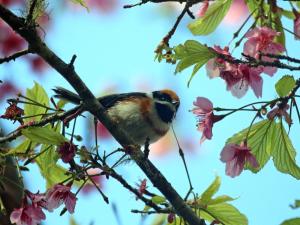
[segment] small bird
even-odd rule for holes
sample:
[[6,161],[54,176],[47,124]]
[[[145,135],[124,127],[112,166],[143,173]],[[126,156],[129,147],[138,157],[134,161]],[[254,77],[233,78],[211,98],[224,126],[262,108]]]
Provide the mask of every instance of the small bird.
[[[122,129],[126,131],[135,143],[141,145],[145,144],[148,138],[150,144],[151,143],[155,142],[166,134],[169,129],[172,122],[175,117],[180,104],[179,98],[175,92],[166,88],[165,90],[154,91],[150,93],[136,92],[106,95],[98,98],[99,101],[106,110],[111,119],[117,122]],[[81,100],[78,95],[62,87],[56,87],[53,91],[57,94],[53,96],[55,97],[66,100],[75,104],[80,104]]]

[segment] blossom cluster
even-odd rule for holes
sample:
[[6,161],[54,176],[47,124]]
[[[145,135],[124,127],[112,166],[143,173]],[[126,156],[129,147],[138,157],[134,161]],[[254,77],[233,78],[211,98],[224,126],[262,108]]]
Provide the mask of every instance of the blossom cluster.
[[48,189],[46,193],[38,193],[34,194],[27,190],[25,192],[25,196],[21,207],[14,209],[10,216],[11,223],[15,223],[17,225],[36,225],[46,218],[45,213],[44,215],[43,208],[51,212],[58,207],[64,203],[65,207],[69,212],[69,213],[73,213],[75,208],[76,201],[77,199],[74,193],[71,192],[71,183],[70,183],[66,185],[60,184],[55,184],[52,188]]
[[[223,50],[220,46],[215,46],[214,49],[219,56],[209,61],[206,66],[208,75],[210,78],[219,77],[225,80],[228,89],[236,97],[240,98],[244,96],[250,86],[257,98],[262,96],[262,88],[263,82],[261,74],[264,73],[272,77],[278,69],[276,67],[268,66],[259,66],[255,67],[242,63],[234,62],[234,57],[231,55],[227,46]],[[283,46],[275,41],[275,38],[281,34],[267,27],[257,27],[247,32],[245,36],[247,40],[244,45],[243,54],[248,57],[258,60],[262,60],[266,62],[273,62],[276,60],[265,55],[270,54],[279,54],[285,51]]]
[[[226,174],[232,177],[239,176],[247,163],[254,168],[258,168],[259,164],[254,156],[251,152],[250,148],[247,144],[246,139],[239,144],[240,145],[231,143],[226,144],[221,153],[221,161],[226,163]],[[213,104],[209,99],[202,97],[198,97],[194,104],[195,108],[191,110],[198,118],[198,130],[203,133],[200,142],[202,143],[204,140],[212,138],[212,130],[214,123],[215,123],[223,119],[226,115],[216,115],[212,112],[214,111]],[[289,106],[286,102],[284,103],[280,103],[274,107],[268,112],[267,117],[269,120],[273,120],[277,118],[284,118],[286,122],[289,126],[292,124],[292,120],[288,112]]]

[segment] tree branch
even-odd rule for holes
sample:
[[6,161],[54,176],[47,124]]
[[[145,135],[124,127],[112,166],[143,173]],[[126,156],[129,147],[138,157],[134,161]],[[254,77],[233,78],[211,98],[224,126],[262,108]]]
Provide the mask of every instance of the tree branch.
[[1,64],[5,62],[9,62],[9,61],[17,59],[17,58],[25,55],[31,53],[31,50],[27,49],[25,50],[24,50],[17,52],[10,56],[2,58],[0,58],[0,64]]
[[29,127],[38,127],[43,126],[49,123],[59,121],[57,120],[62,120],[71,115],[75,113],[81,106],[78,106],[66,112],[49,116],[46,118],[39,121],[34,121],[23,125],[14,131],[7,135],[3,137],[0,137],[0,143],[3,143],[11,141],[22,135],[22,130]]
[[23,18],[18,17],[0,4],[0,17],[7,23],[28,42],[34,52],[41,56],[44,60],[64,77],[78,93],[83,101],[83,107],[94,115],[98,120],[102,122],[120,144],[126,149],[130,149],[130,155],[132,158],[143,171],[151,181],[155,187],[157,187],[173,206],[177,214],[183,218],[187,222],[191,225],[198,225],[205,224],[193,211],[184,201],[176,191],[169,183],[156,167],[151,163],[149,159],[145,159],[144,155],[139,146],[134,143],[125,131],[120,128],[116,122],[109,118],[104,108],[95,97],[80,78],[73,68],[63,61],[53,52],[46,45],[39,37],[35,27],[26,27],[26,25]]

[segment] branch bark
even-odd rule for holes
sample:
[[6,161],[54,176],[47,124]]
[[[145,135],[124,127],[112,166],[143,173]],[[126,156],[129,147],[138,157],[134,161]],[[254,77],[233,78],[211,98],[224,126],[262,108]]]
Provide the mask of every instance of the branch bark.
[[17,16],[0,4],[0,16],[8,25],[25,39],[31,47],[34,52],[39,55],[52,67],[57,71],[68,81],[81,97],[83,101],[83,107],[90,112],[100,121],[101,121],[119,143],[126,149],[130,148],[130,154],[132,158],[143,171],[151,181],[169,201],[175,209],[176,213],[191,225],[201,225],[205,224],[184,201],[163,175],[160,172],[152,163],[149,159],[145,159],[144,155],[139,146],[134,143],[124,130],[120,129],[117,123],[111,120],[106,113],[104,108],[97,100],[76,72],[73,67],[63,61],[53,52],[46,45],[40,38],[34,26],[27,27],[24,18],[17,17]]

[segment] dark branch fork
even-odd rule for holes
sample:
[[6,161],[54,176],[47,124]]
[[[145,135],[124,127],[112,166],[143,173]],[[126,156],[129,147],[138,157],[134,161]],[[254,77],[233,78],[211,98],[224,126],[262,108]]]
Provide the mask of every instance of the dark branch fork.
[[92,113],[98,120],[102,122],[120,144],[126,149],[130,149],[130,155],[132,158],[143,171],[151,181],[155,187],[159,189],[161,193],[165,196],[172,205],[177,214],[183,218],[187,222],[191,225],[200,225],[205,224],[184,201],[176,191],[169,183],[156,167],[151,163],[149,159],[145,159],[144,154],[140,149],[140,146],[135,145],[131,138],[127,135],[125,131],[119,128],[117,123],[111,120],[106,113],[104,108],[97,100],[79,76],[71,66],[63,61],[53,52],[46,45],[40,38],[34,26],[27,27],[24,18],[18,17],[0,4],[0,16],[8,25],[25,39],[31,47],[32,51],[42,57],[45,61],[65,78],[77,92],[83,101],[83,109]]
[[126,8],[130,8],[142,5],[148,3],[157,3],[172,2],[185,3],[185,5],[183,9],[177,18],[172,28],[162,40],[162,42],[159,46],[162,44],[164,44],[167,46],[169,46],[169,41],[172,37],[176,30],[179,24],[186,13],[193,19],[195,19],[194,15],[193,14],[190,10],[190,6],[191,7],[196,4],[205,1],[203,0],[141,0],[141,1],[135,4],[124,5],[123,7]]

